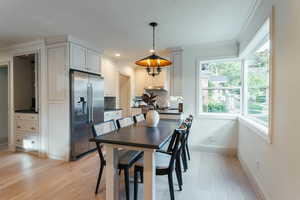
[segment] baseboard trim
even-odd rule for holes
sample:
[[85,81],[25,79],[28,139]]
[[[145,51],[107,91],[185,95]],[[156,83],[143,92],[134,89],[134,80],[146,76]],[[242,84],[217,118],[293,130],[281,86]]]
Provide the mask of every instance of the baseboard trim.
[[268,200],[268,199],[260,186],[260,185],[253,174],[252,174],[245,161],[241,158],[240,154],[238,154],[238,158],[240,162],[241,166],[247,177],[251,185],[255,192],[257,197],[260,199],[258,200]]
[[200,151],[212,153],[215,153],[227,156],[233,157],[237,157],[237,149],[235,148],[230,148],[214,146],[202,145],[192,145],[191,144],[190,149],[196,151]]
[[8,150],[8,144],[6,143],[0,143],[0,151],[4,151]]

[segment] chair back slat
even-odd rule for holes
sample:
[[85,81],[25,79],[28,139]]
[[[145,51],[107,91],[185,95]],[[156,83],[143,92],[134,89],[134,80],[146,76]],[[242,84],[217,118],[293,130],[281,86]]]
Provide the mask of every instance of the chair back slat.
[[93,131],[94,137],[105,134],[112,132],[116,130],[117,130],[117,128],[115,124],[114,120],[111,120],[109,121],[96,124],[93,125]]
[[131,118],[133,117],[125,117],[127,118],[118,119],[117,122],[118,128],[122,128],[133,125],[134,123],[133,119]]
[[145,120],[144,114],[137,114],[139,115],[135,115],[134,118],[135,123],[137,123]]
[[[114,131],[117,130],[114,120],[109,120],[111,121],[104,122],[93,124],[92,133],[93,131],[93,136],[96,137],[100,135],[103,135]],[[102,150],[102,145],[101,147],[100,143],[96,142],[97,149],[100,159],[101,163],[105,163],[105,159]]]

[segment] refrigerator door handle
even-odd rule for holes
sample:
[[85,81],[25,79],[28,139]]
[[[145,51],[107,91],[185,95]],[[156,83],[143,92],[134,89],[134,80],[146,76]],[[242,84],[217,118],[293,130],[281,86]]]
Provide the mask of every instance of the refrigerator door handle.
[[87,88],[87,103],[88,117],[88,123],[90,123],[91,119],[90,120],[91,112],[91,103],[90,99],[91,101],[90,94],[90,86],[88,83]]
[[92,83],[90,89],[91,87],[91,121],[93,124],[94,119],[93,115],[94,107],[94,93],[93,86]]

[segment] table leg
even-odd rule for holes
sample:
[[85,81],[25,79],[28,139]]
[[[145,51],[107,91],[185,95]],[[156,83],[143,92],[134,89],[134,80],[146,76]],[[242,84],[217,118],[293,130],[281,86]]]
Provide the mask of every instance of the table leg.
[[155,163],[155,151],[153,150],[147,150],[145,151],[144,152],[144,200],[155,200],[155,168],[156,170]]
[[117,172],[118,166],[118,153],[116,147],[115,149],[113,145],[106,144],[108,145],[105,145],[106,149],[106,199],[109,200],[119,200],[119,177]]

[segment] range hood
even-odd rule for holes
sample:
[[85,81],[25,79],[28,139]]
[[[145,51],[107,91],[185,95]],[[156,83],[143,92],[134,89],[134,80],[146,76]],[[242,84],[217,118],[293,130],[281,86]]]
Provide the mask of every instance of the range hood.
[[146,91],[150,91],[148,92],[155,91],[163,91],[167,92],[168,90],[163,86],[150,86],[143,89]]

